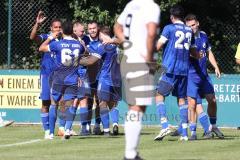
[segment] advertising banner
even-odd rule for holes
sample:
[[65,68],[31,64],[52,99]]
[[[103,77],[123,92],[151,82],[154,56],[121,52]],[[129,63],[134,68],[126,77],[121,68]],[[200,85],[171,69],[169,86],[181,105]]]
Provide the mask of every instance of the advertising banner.
[[[40,89],[39,71],[29,70],[0,70],[0,80],[2,80],[2,84],[0,84],[0,112],[1,116],[5,119],[12,119],[17,122],[28,123],[40,123],[40,116],[41,100],[39,99]],[[210,75],[213,83],[216,96],[218,109],[217,114],[217,123],[219,126],[230,127],[235,127],[240,126],[240,75],[226,74],[227,75],[222,75],[221,79],[215,78],[215,75]],[[179,121],[179,112],[177,104],[177,98],[170,96],[166,98],[167,111],[169,120],[171,125],[177,125]],[[143,123],[147,125],[159,125],[160,123],[159,117],[156,113],[156,107],[157,106],[153,105],[148,107],[146,113],[143,118]],[[127,105],[124,101],[120,101],[117,108],[120,112],[120,118],[119,116],[120,123],[124,123],[124,118],[127,111]],[[203,105],[207,113],[207,104],[206,100],[203,100]]]

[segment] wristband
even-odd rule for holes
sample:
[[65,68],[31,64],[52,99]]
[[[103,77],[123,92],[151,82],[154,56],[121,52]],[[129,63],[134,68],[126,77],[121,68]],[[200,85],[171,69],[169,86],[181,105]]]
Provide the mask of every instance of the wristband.
[[48,39],[52,40],[53,38],[54,40],[54,37],[50,35],[49,37],[48,35]]

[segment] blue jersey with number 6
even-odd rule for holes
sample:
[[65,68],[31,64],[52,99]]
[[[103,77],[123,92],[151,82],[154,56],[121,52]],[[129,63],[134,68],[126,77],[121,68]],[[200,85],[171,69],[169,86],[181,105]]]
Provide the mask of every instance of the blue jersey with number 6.
[[57,42],[53,42],[49,44],[49,51],[55,52],[56,53],[56,57],[55,62],[57,66],[53,76],[53,83],[58,84],[68,85],[72,85],[77,84],[78,76],[78,71],[80,55],[84,53],[84,48],[80,42],[70,37],[65,37],[64,39]]
[[189,64],[189,59],[190,53],[189,51],[190,47],[194,46],[194,41],[193,34],[191,28],[180,22],[177,23],[171,24],[164,27],[161,37],[162,38],[166,40],[165,46],[164,47],[162,63],[163,67],[165,68],[167,73],[170,73],[176,75],[186,75],[188,74]]

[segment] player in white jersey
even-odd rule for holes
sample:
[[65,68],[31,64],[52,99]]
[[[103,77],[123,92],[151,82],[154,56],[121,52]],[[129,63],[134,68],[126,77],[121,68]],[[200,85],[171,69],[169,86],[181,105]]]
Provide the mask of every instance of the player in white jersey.
[[125,93],[122,93],[127,97],[126,101],[129,105],[129,109],[125,119],[125,141],[126,139],[125,148],[125,160],[138,160],[143,159],[139,157],[137,152],[137,148],[140,136],[142,121],[143,114],[145,111],[146,105],[150,105],[154,96],[153,94],[155,89],[153,85],[153,77],[148,66],[153,60],[154,41],[156,37],[157,33],[157,29],[159,21],[160,15],[160,9],[158,5],[152,0],[133,0],[128,3],[115,24],[114,29],[116,37],[120,39],[124,48],[124,54],[123,58],[121,62],[121,71],[123,84],[125,88]]

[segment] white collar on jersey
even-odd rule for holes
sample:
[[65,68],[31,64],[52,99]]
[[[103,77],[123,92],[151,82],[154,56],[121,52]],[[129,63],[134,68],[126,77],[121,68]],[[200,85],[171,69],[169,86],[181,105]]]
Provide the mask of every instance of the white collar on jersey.
[[70,36],[64,36],[63,40],[64,39],[69,40],[76,40]]
[[176,20],[174,23],[174,24],[177,23],[183,24],[185,23],[180,20]]
[[86,35],[90,38],[91,43],[93,41],[99,41],[99,40],[98,36],[96,39],[92,39],[90,35]]

